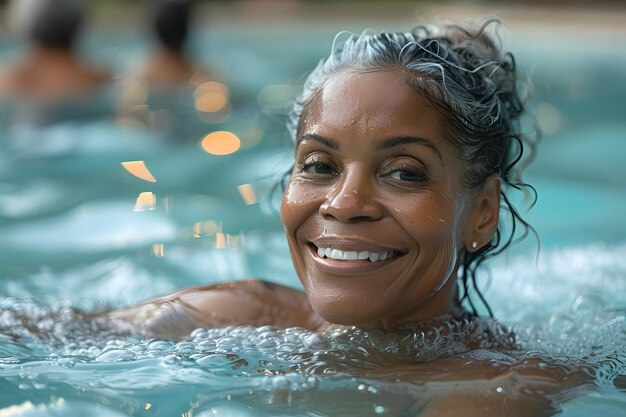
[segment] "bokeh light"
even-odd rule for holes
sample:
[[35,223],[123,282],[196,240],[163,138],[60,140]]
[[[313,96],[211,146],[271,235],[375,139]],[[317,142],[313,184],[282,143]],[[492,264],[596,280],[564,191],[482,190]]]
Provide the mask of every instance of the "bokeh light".
[[207,123],[218,123],[226,120],[229,116],[232,108],[230,102],[230,93],[228,87],[224,84],[214,81],[208,81],[200,84],[196,87],[193,93],[195,110],[198,117],[203,121]]
[[149,182],[156,182],[156,179],[151,173],[146,166],[144,161],[128,161],[126,162],[122,162],[121,164],[128,172],[136,177]]
[[215,155],[227,155],[235,152],[241,147],[241,141],[234,133],[226,131],[217,131],[209,134],[204,137],[201,142],[201,147],[206,152]]
[[216,233],[221,228],[215,221],[211,220],[196,222],[192,227],[193,237],[197,238],[199,237],[212,235]]
[[195,102],[195,107],[197,111],[204,112],[216,112],[222,110],[228,103],[228,98],[222,94],[217,92],[208,92],[199,97]]
[[245,184],[237,186],[238,190],[246,205],[251,205],[256,204],[258,200],[252,185],[250,184]]
[[162,257],[165,255],[164,246],[163,244],[153,244],[152,247],[152,254],[156,257]]
[[141,192],[137,198],[135,204],[134,211],[151,211],[156,210],[156,195],[151,192]]
[[193,94],[195,99],[199,99],[203,95],[209,93],[218,93],[228,98],[230,94],[228,87],[224,84],[218,82],[212,81],[204,82],[198,85]]
[[220,232],[221,233],[216,233],[215,238],[216,238],[215,243],[215,248],[220,249],[226,248],[226,236],[225,234]]

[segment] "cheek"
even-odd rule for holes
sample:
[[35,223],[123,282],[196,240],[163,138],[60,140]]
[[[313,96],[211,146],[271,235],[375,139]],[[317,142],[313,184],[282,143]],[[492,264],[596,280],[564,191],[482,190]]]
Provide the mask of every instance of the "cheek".
[[439,203],[433,198],[426,195],[420,195],[413,198],[407,198],[400,201],[395,201],[393,207],[396,219],[406,227],[410,233],[424,231],[436,232],[449,226],[450,221],[453,216],[448,207]]
[[316,212],[323,200],[323,197],[318,190],[311,186],[301,179],[293,178],[289,182],[284,192],[280,208],[281,221],[288,234],[293,234],[296,230],[308,217]]
[[[411,238],[418,249],[414,263],[406,279],[398,289],[399,293],[408,297],[409,303],[425,299],[438,292],[453,278],[459,257],[459,221],[456,211],[448,204],[432,197],[423,196],[423,198],[415,198],[408,201],[396,202],[393,209],[396,215],[396,220]],[[419,276],[419,280],[414,280],[415,276]]]
[[393,209],[397,221],[419,246],[421,251],[437,250],[438,247],[444,246],[446,251],[451,251],[448,247],[452,246],[453,252],[456,253],[462,230],[460,226],[462,217],[457,210],[458,206],[449,201],[442,201],[427,194],[410,199],[404,199],[395,203]]

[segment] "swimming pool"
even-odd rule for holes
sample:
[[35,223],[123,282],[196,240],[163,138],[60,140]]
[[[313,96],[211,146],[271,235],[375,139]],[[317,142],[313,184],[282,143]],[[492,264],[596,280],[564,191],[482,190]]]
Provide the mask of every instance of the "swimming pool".
[[[263,42],[253,43],[251,32],[226,33],[212,30],[198,39],[224,67],[233,69],[227,80],[233,109],[228,118],[218,123],[197,123],[186,131],[150,129],[137,113],[60,122],[39,126],[4,123],[0,155],[0,331],[0,415],[103,415],[223,416],[242,415],[409,415],[422,387],[383,378],[365,378],[343,371],[350,364],[367,368],[369,358],[359,348],[365,345],[381,350],[393,347],[394,341],[356,331],[321,336],[300,331],[245,327],[195,331],[189,341],[145,340],[90,333],[91,329],[80,322],[76,308],[89,311],[121,306],[181,287],[256,276],[298,287],[275,209],[274,183],[289,164],[291,152],[280,125],[280,111],[290,83],[324,52],[329,42],[317,32],[300,32],[286,43],[282,31],[267,33]],[[517,45],[524,61],[537,63],[533,78],[539,80],[534,105],[547,133],[527,179],[539,189],[539,203],[529,216],[542,238],[542,251],[536,264],[533,239],[519,245],[481,278],[490,285],[486,293],[497,317],[516,331],[524,348],[548,357],[585,358],[597,367],[597,391],[562,405],[566,416],[621,416],[626,408],[626,394],[613,384],[626,374],[626,225],[623,221],[626,194],[624,100],[624,63],[624,45],[608,45],[578,56],[545,42],[538,48],[530,39]],[[242,140],[242,149],[227,157],[208,154],[198,144],[205,133],[221,129],[235,132]],[[120,163],[141,160],[158,181],[149,183],[128,173]],[[174,145],[163,131],[188,136],[186,143]],[[111,36],[106,39],[122,54],[134,52]],[[28,109],[7,109],[3,114],[20,116],[30,114]],[[424,343],[422,353],[433,352],[434,347]],[[258,70],[250,75],[241,62]],[[154,193],[139,200],[140,193]]]

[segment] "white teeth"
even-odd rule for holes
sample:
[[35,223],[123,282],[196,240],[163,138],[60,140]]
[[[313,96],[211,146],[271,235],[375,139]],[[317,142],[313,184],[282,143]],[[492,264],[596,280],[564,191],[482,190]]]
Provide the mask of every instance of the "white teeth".
[[319,248],[318,246],[317,251],[318,256],[323,257],[340,260],[364,260],[368,259],[372,262],[383,261],[392,258],[398,254],[392,251],[388,251],[380,253],[364,251],[356,252],[358,251],[344,251],[336,249],[326,248]]
[[358,258],[358,253],[355,251],[346,251],[348,252],[344,252],[343,257],[344,260],[357,260]]

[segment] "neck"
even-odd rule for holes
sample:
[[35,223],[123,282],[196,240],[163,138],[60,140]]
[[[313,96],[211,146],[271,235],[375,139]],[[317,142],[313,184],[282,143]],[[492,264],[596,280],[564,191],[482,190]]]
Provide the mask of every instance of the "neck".
[[156,50],[155,56],[160,59],[164,60],[180,62],[180,63],[187,62],[187,58],[182,50],[178,51],[170,49],[163,47]]
[[365,328],[376,328],[388,331],[404,324],[414,324],[432,321],[444,316],[459,316],[463,309],[460,304],[458,293],[458,287],[456,279],[456,268],[443,287],[436,291],[426,300],[409,311],[400,313],[380,320],[376,322],[358,326]]
[[72,47],[60,48],[52,48],[36,44],[35,44],[28,53],[26,60],[33,63],[46,62],[46,64],[55,63],[61,63],[76,62],[73,51]]

